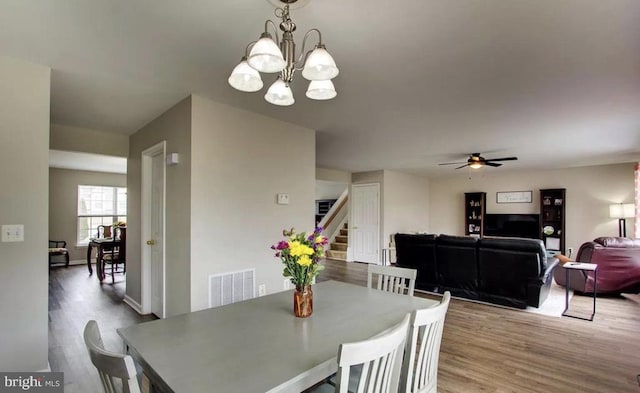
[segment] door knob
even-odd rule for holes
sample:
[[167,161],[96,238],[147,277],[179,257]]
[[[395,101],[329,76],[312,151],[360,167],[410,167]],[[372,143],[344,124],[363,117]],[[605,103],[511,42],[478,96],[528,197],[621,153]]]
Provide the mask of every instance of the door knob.
[[155,240],[147,240],[146,243],[148,245],[155,245],[156,241],[155,243]]

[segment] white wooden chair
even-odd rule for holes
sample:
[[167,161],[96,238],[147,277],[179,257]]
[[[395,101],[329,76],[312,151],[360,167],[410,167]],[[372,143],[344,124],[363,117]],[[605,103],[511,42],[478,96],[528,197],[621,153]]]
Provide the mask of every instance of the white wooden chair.
[[403,354],[405,347],[410,315],[408,313],[401,323],[369,339],[357,342],[340,344],[338,355],[338,371],[336,377],[335,388],[331,383],[326,383],[310,391],[314,393],[332,392],[339,393],[350,393],[349,385],[356,392],[397,393],[399,385]]
[[377,289],[401,294],[405,294],[412,296],[414,295],[415,285],[417,270],[405,268],[389,266],[384,266],[369,264],[368,267],[368,276],[367,285],[369,288],[373,288],[373,279],[374,275],[377,276]]
[[439,355],[445,317],[450,301],[450,292],[446,291],[439,305],[425,309],[417,310],[412,313],[408,337],[403,364],[400,393],[437,393],[437,379]]
[[[122,383],[122,393],[141,393],[140,386],[137,379],[137,371],[133,360],[131,356],[105,350],[98,326],[96,320],[90,320],[86,325],[84,331],[84,340],[92,362],[98,371],[105,393],[116,393],[118,384],[114,383],[114,378],[120,379]],[[148,393],[149,380],[143,374],[143,385],[144,389],[142,393]]]

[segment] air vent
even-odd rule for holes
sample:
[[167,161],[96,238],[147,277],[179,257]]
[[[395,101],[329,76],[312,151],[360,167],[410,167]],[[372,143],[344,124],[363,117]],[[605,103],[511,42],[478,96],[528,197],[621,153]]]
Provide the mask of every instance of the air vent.
[[246,269],[248,270],[211,275],[209,277],[209,307],[216,307],[241,301],[253,298],[255,297],[255,269]]

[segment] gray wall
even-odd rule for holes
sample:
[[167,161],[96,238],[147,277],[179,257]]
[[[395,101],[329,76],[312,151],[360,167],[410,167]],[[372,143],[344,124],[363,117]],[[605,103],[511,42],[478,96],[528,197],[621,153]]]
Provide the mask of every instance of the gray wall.
[[49,168],[49,238],[56,240],[66,240],[69,251],[71,261],[86,261],[86,255],[87,247],[78,247],[76,243],[77,235],[77,191],[78,185],[88,185],[126,187],[126,175],[54,168]]
[[24,224],[24,242],[0,243],[0,328],[3,339],[0,355],[0,371],[34,371],[48,369],[48,273],[47,252],[48,230],[48,162],[50,102],[50,68],[0,56],[0,165],[3,169],[0,173],[0,212],[1,224]]
[[123,157],[127,157],[129,150],[129,136],[90,129],[57,124],[51,124],[50,135],[50,148],[54,150],[71,151],[90,153]]
[[128,211],[127,232],[127,296],[136,302],[141,304],[141,247],[143,239],[141,239],[141,163],[142,151],[162,141],[166,141],[167,153],[179,153],[180,164],[166,167],[166,210],[165,223],[166,297],[165,304],[167,317],[190,311],[190,248],[191,142],[191,96],[176,105],[131,136],[129,154],[127,162]]
[[[315,131],[215,102],[193,95],[191,210],[191,309],[196,310],[207,307],[208,291],[207,275],[249,268],[256,268],[256,284],[266,284],[267,293],[283,291],[282,263],[274,257],[270,246],[281,239],[283,229],[294,227],[299,231],[313,230],[314,220],[315,153]],[[278,205],[275,198],[278,193],[289,193],[290,205]]]

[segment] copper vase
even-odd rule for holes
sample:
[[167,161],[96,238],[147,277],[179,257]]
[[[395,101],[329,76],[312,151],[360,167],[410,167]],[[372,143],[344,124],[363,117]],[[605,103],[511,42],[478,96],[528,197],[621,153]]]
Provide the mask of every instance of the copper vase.
[[310,284],[305,286],[296,286],[294,293],[294,313],[296,317],[304,318],[308,317],[312,314],[313,310],[313,293]]

